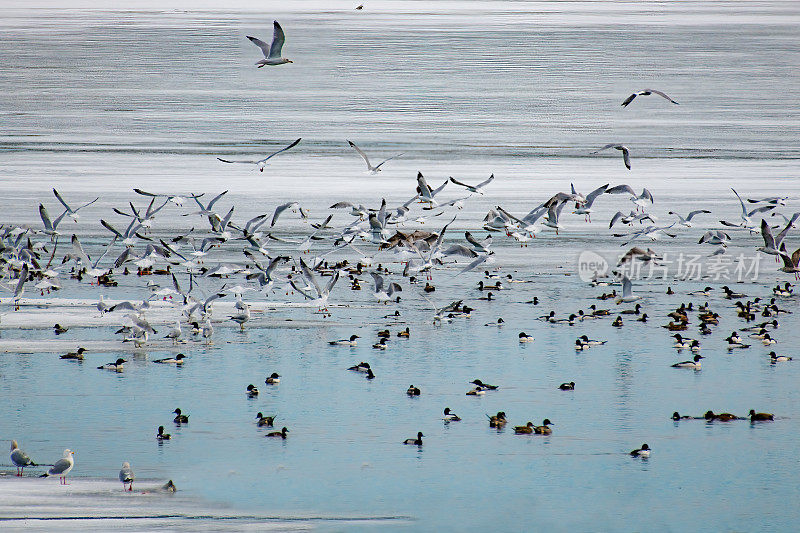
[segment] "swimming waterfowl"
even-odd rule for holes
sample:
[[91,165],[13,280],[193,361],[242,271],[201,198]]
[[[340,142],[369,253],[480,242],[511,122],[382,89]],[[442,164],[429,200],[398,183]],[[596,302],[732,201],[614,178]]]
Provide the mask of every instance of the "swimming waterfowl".
[[476,396],[481,395],[485,395],[486,389],[483,388],[479,386],[477,386],[467,391],[466,395]]
[[622,327],[623,325],[623,321],[621,316],[619,316],[612,322],[612,326],[615,327]]
[[605,345],[608,342],[604,340],[602,341],[593,339],[589,339],[587,335],[583,334],[579,338],[583,343],[588,345],[591,346]]
[[769,334],[765,334],[761,341],[764,346],[769,345],[776,344],[775,340],[771,338]]
[[172,435],[164,433],[164,426],[159,426],[158,431],[156,438],[160,441],[163,440],[170,440]]
[[730,336],[725,339],[729,344],[741,344],[741,338],[738,334],[737,331],[733,331]]
[[766,329],[762,328],[759,331],[750,335],[749,334],[750,338],[759,339],[764,339],[767,334],[768,336]]
[[774,421],[774,415],[770,413],[756,413],[755,410],[751,409],[748,414],[751,421]]
[[375,374],[373,373],[372,369],[367,370],[366,379],[373,379],[375,378]]
[[688,293],[688,295],[693,296],[704,296],[708,297],[713,290],[713,288],[709,286],[707,286],[702,289],[693,291]]
[[698,329],[699,333],[702,335],[708,335],[713,333],[713,331],[708,327],[706,323],[701,323],[701,324]]
[[634,309],[628,309],[620,311],[621,314],[626,314],[639,315],[641,311],[641,304],[636,304]]
[[565,391],[570,391],[575,389],[575,382],[570,382],[568,383],[562,383],[558,388]]
[[384,350],[387,348],[386,341],[387,343],[387,338],[383,337],[381,337],[379,341],[371,346],[374,349]]
[[673,413],[671,418],[676,421],[678,420],[687,419],[691,419],[695,417],[687,416],[681,416],[677,411]]
[[11,440],[11,448],[10,457],[12,462],[17,468],[16,476],[20,477],[23,475],[25,466],[37,466],[24,451],[19,448],[16,440]]
[[415,439],[407,439],[402,443],[405,445],[414,445],[421,446],[422,444],[422,437],[424,436],[422,432],[418,432],[417,434],[417,438]]
[[730,352],[731,351],[735,349],[746,349],[750,347],[750,345],[749,344],[745,344],[741,342],[736,342],[728,341],[728,345],[727,348]]
[[265,384],[272,385],[276,385],[280,383],[280,375],[277,373],[273,373],[265,379]]
[[342,339],[333,341],[329,341],[329,345],[348,346],[357,346],[357,340],[355,339],[361,338],[357,335],[351,335],[349,339]]
[[533,434],[534,430],[534,425],[533,423],[529,421],[525,426],[515,426],[514,429],[515,434]]
[[353,371],[367,373],[365,372],[369,371],[370,367],[369,363],[363,362],[363,361],[358,364],[350,367],[349,366],[348,370]]
[[592,310],[591,316],[596,316],[594,317],[602,316],[606,316],[610,315],[610,310],[606,309],[597,309],[595,305],[593,304],[588,307]]
[[519,342],[522,343],[533,342],[534,338],[524,332],[520,332],[518,336],[519,338]]
[[119,473],[119,479],[123,484],[123,489],[132,492],[132,487],[135,476],[129,462],[124,462],[121,469]]
[[695,353],[699,352],[701,348],[700,345],[699,341],[695,340],[692,340],[689,347],[691,351]]
[[115,362],[106,364],[96,367],[99,369],[112,370],[110,371],[122,372],[124,367],[124,363],[127,362],[125,359],[119,358]]
[[673,364],[671,367],[676,368],[690,368],[696,370],[700,370],[701,366],[700,359],[705,358],[699,355],[695,355],[693,360],[685,361]]
[[246,389],[246,393],[248,397],[252,398],[258,396],[259,392],[257,388],[252,384],[249,384]]
[[577,351],[587,350],[591,348],[591,345],[582,341],[583,340],[579,338],[577,339],[576,339],[574,348]]
[[674,292],[671,288],[671,286],[668,286],[666,293],[668,295],[673,295],[674,293]]
[[173,358],[167,358],[155,360],[152,362],[162,364],[171,364],[182,365],[185,361],[186,357],[183,353],[179,353]]
[[769,354],[771,361],[769,361],[773,364],[774,364],[778,362],[784,362],[791,361],[793,357],[783,356],[779,356],[773,351],[772,350]]
[[735,415],[728,413],[724,413],[716,414],[712,412],[714,411],[708,410],[704,415],[704,419],[708,421],[712,421],[716,420],[723,421],[728,421],[737,420],[740,418]]
[[488,292],[486,295],[486,296],[479,297],[478,300],[489,301],[490,301],[494,300],[494,296],[492,292]]
[[280,438],[285,440],[288,436],[286,434],[290,431],[285,427],[284,427],[279,431],[271,432],[266,434],[265,437],[270,438]]
[[181,408],[177,408],[172,412],[176,415],[173,420],[174,423],[179,424],[188,423],[189,419],[189,415],[182,414]]
[[648,316],[646,313],[642,313],[640,317],[636,319],[639,322],[647,322],[648,318]]
[[502,428],[507,422],[505,412],[500,411],[495,415],[486,415],[489,419],[489,426],[493,428]]
[[544,435],[548,435],[552,434],[552,429],[548,426],[554,424],[548,419],[544,419],[544,420],[541,426],[533,426],[533,430],[535,434]]
[[470,382],[470,383],[487,390],[496,390],[500,387],[497,386],[486,384],[481,381],[482,380],[476,379]]
[[433,286],[429,284],[431,283],[426,282],[426,284],[424,288],[422,289],[427,293],[433,292],[437,289]]
[[56,323],[54,326],[54,332],[57,336],[58,335],[68,332],[68,328],[64,327],[63,328],[60,324]]
[[489,326],[502,327],[504,324],[504,320],[501,318],[497,318],[499,319],[495,322],[486,323],[485,326]]
[[412,396],[419,396],[421,393],[420,389],[411,385],[410,385],[406,392],[407,395]]
[[684,331],[688,329],[688,324],[685,322],[671,322],[666,325],[661,327],[663,327],[671,331]]
[[410,336],[410,328],[406,326],[405,330],[401,331],[397,333],[397,337],[405,338],[409,338]]
[[676,348],[681,349],[689,348],[691,345],[692,339],[687,338],[683,338],[680,334],[676,334],[672,336],[675,340],[675,343],[672,345]]
[[390,338],[391,336],[391,332],[387,329],[385,330],[379,331],[377,335],[380,338]]
[[258,427],[272,427],[276,416],[264,416],[262,412],[258,412],[256,416],[257,424]]
[[502,283],[503,282],[498,281],[493,285],[486,285],[483,281],[479,281],[478,288],[478,290],[482,291],[487,290],[485,291],[490,291],[503,290]]
[[746,294],[740,293],[738,293],[734,291],[727,286],[721,286],[722,290],[725,292],[725,296],[723,296],[727,299],[736,299],[747,298]]
[[447,422],[455,421],[459,421],[462,419],[450,410],[452,409],[448,408],[445,408],[443,412],[444,416],[444,420]]
[[632,457],[649,458],[651,450],[647,443],[642,444],[641,448],[631,451],[630,454]]
[[72,360],[77,360],[81,361],[84,360],[84,355],[86,349],[82,347],[79,347],[76,352],[71,352],[61,355],[59,359]]

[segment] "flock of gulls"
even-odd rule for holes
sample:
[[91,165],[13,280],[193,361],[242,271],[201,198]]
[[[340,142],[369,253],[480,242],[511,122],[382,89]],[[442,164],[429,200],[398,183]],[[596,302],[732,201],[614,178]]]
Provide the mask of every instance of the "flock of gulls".
[[[315,219],[299,200],[285,203],[247,220],[237,219],[234,205],[226,204],[226,190],[210,197],[201,192],[167,193],[136,190],[128,206],[97,214],[96,229],[106,237],[89,247],[65,227],[67,219],[75,221],[100,199],[68,201],[54,188],[55,204],[39,204],[40,226],[4,224],[0,230],[2,286],[13,298],[13,309],[20,310],[24,293],[46,298],[68,283],[91,285],[98,291],[97,313],[118,317],[118,340],[140,347],[163,341],[189,349],[212,344],[216,328],[227,322],[244,331],[253,318],[247,294],[307,303],[310,311],[329,318],[339,290],[362,291],[362,285],[371,284],[373,303],[385,305],[384,319],[393,326],[403,316],[403,295],[412,292],[430,303],[429,319],[438,325],[469,318],[480,301],[490,301],[516,283],[532,283],[534,279],[517,279],[495,267],[493,243],[503,237],[523,247],[538,237],[559,238],[565,209],[589,225],[596,202],[614,202],[621,207],[608,222],[608,231],[626,248],[636,241],[652,243],[692,229],[700,218],[712,223],[709,209],[668,213],[675,218],[665,225],[648,209],[656,202],[648,188],[640,192],[625,184],[603,184],[585,194],[574,189],[544,198],[527,213],[515,213],[496,205],[461,238],[447,231],[467,201],[490,193],[494,175],[475,185],[451,177],[433,187],[421,172],[409,177],[408,198],[393,205],[381,198],[368,206],[344,200],[332,204],[325,215]],[[782,303],[794,298],[793,285],[784,281],[767,294],[744,294],[724,285],[686,293],[688,298],[662,319],[678,353],[689,352],[691,358],[673,363],[672,368],[702,371],[702,338],[713,338],[721,313],[733,313],[742,325],[725,339],[727,350],[747,350],[755,343],[774,347],[780,315],[792,312]],[[719,221],[725,229],[711,229],[695,236],[712,256],[724,254],[736,235],[759,235],[763,243],[753,251],[775,257],[778,271],[799,278],[800,248],[790,253],[787,244],[800,213],[782,214],[786,197],[743,198],[733,189],[731,198],[741,209],[740,221]],[[544,312],[539,320],[568,327],[609,319],[619,329],[654,320],[630,278],[618,271],[595,274],[590,285],[604,291],[584,310]],[[483,272],[475,301],[456,295],[448,305],[434,304],[434,272],[445,272],[455,280],[468,272]],[[286,36],[276,20],[271,44],[247,36],[264,54],[257,67],[284,65],[292,62],[281,55]],[[151,295],[141,300],[104,300],[103,293],[117,290],[119,276],[139,275]],[[697,418],[673,413],[674,421],[698,418],[710,423],[743,420],[758,423],[774,421],[774,414],[752,410],[745,416],[708,411]],[[200,221],[190,231],[162,238],[156,237],[159,221],[167,213]],[[633,262],[658,263],[662,254],[635,245],[621,254],[617,268]],[[528,420],[512,426],[514,435],[551,436],[555,424],[545,417],[539,426]],[[65,484],[75,465],[73,452],[69,449],[42,475],[57,477]],[[413,334],[413,325],[397,331],[380,330],[372,347],[378,352]],[[222,159],[218,161],[254,165],[261,173],[272,158],[301,144],[299,139],[261,159]],[[12,440],[10,458],[18,473],[38,465]],[[151,320],[154,302],[170,306],[172,317],[165,331]],[[364,161],[368,172],[376,173],[401,153],[372,164],[368,155],[350,140],[345,141]],[[502,387],[474,379],[465,395],[502,394]],[[373,364],[362,360],[343,370],[358,373],[368,380],[381,379]],[[309,228],[300,238],[284,229],[281,222],[291,215]],[[656,94],[675,105],[679,104],[661,91],[647,89],[630,94],[621,104],[625,108],[637,98]],[[132,491],[135,477],[129,462],[124,462],[118,476],[125,490]],[[606,342],[583,334],[575,340],[575,351],[589,350]],[[631,169],[631,151],[622,144],[610,143],[595,152],[613,149],[621,152],[625,168]],[[502,431],[509,422],[504,411],[488,416],[487,427]],[[151,362],[178,366],[190,364],[191,356],[182,353]],[[60,356],[62,360],[81,362],[92,356],[83,346]],[[121,357],[96,367],[107,372],[124,372],[126,360]],[[361,336],[356,334],[328,341],[331,346],[355,347]],[[255,415],[256,427],[274,427],[276,416]],[[443,406],[443,423],[456,423],[462,420],[450,407]],[[163,424],[153,421],[158,442],[172,439]],[[176,407],[172,424],[188,425],[190,416]],[[422,447],[424,434],[420,430],[416,435],[397,444]],[[646,442],[629,454],[647,460],[652,450]],[[263,382],[268,387],[279,387],[281,375],[272,371]],[[552,385],[567,394],[581,387],[573,381]],[[266,433],[265,438],[287,440],[289,428]],[[793,359],[772,350],[769,361],[775,365]],[[214,305],[226,300],[234,311],[220,315]],[[259,396],[258,388],[252,383],[242,389],[250,399]],[[413,383],[405,392],[409,397],[425,396]],[[55,322],[53,335],[64,335],[69,328]],[[535,342],[534,336],[519,332],[519,343]],[[603,300],[613,300],[615,307],[601,308]],[[352,258],[333,260],[334,251]],[[503,318],[485,325],[503,327]],[[52,205],[57,206],[58,217],[51,217]],[[689,329],[696,329],[698,338],[690,337]],[[171,481],[162,489],[175,490]],[[538,306],[538,297],[526,303]]]

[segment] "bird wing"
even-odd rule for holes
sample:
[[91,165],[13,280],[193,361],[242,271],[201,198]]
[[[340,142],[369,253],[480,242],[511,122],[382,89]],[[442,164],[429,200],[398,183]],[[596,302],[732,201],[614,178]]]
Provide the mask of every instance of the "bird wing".
[[368,169],[372,170],[372,165],[371,165],[367,155],[358,147],[351,141],[347,140],[348,144],[364,159],[367,165]]
[[590,208],[596,198],[606,192],[609,185],[610,184],[606,184],[594,190],[586,196],[585,206]]
[[633,93],[622,102],[621,106],[623,107],[627,107],[628,103],[629,104],[636,98],[637,94],[638,93]]
[[239,163],[252,164],[256,164],[259,162],[255,160],[229,160],[221,158],[218,157],[217,159],[222,162],[229,163]]
[[382,161],[377,165],[374,167],[377,169],[381,167],[382,165],[391,160],[399,157],[403,155],[404,155],[404,153],[400,153],[395,155],[394,155]]
[[270,227],[273,227],[282,213],[286,210],[293,206],[299,205],[298,202],[289,202],[279,206],[276,208],[271,222]]
[[477,188],[457,180],[455,178],[451,177],[450,176],[449,181],[450,181],[457,185],[464,187],[471,190]]
[[19,280],[15,289],[14,298],[18,298],[23,292],[23,287],[28,278],[29,272],[27,263],[24,263],[19,275]]
[[783,241],[789,230],[794,227],[794,223],[799,216],[800,218],[800,212],[794,214],[788,222],[786,226],[777,236],[775,240],[776,241],[776,245],[780,245]]
[[420,189],[420,193],[424,196],[432,197],[430,186],[429,187],[423,175],[418,171],[417,181]]
[[39,213],[46,230],[49,231],[54,231],[53,225],[50,218],[48,213],[44,205],[40,203],[39,209]]
[[742,211],[742,218],[746,218],[749,217],[746,207],[744,203],[741,198],[736,191],[732,188],[731,190],[733,191],[737,198],[740,202]]
[[631,170],[631,167],[629,151],[626,147],[623,146],[619,148],[622,151],[624,163],[627,169]]
[[615,194],[628,193],[635,197],[636,195],[634,191],[628,184],[624,184],[609,188],[605,192],[608,194]]
[[645,90],[651,93],[656,94],[666,99],[672,103],[678,105],[679,103],[670,98],[670,97],[663,92],[661,91],[651,89],[647,89]]
[[376,293],[380,293],[383,289],[384,281],[382,277],[378,274],[374,273],[370,273],[374,281],[375,285],[375,291]]
[[699,210],[691,211],[687,216],[685,220],[687,221],[691,221],[691,219],[695,216],[699,214],[706,213],[711,213],[711,211],[702,209],[704,210]]
[[775,248],[775,240],[771,232],[771,228],[764,218],[762,219],[761,226],[761,232],[766,248],[773,249]]
[[642,193],[640,196],[641,199],[645,199],[650,200],[652,204],[654,202],[653,197],[649,190],[645,188],[644,188]]
[[622,293],[623,297],[628,297],[632,295],[632,284],[630,280],[627,276],[623,276],[622,281]]
[[48,473],[51,475],[57,475],[62,473],[69,469],[72,465],[72,463],[66,459],[62,458],[55,462],[55,463]]
[[303,138],[298,138],[289,145],[279,150],[256,162],[259,164],[264,163],[271,158],[279,154],[292,148],[298,144]]
[[277,21],[274,21],[274,27],[273,38],[272,43],[269,49],[268,54],[265,51],[266,58],[280,58],[281,56],[282,47],[285,41],[285,35],[280,25]]
[[469,271],[475,268],[481,264],[488,260],[489,256],[487,255],[482,255],[473,261],[457,274],[461,274]]
[[73,212],[72,210],[62,197],[55,188],[53,188],[53,192],[55,196],[68,212]]
[[747,216],[751,216],[758,213],[765,212],[770,210],[775,209],[775,205],[768,205],[760,207],[754,209],[748,213],[747,212]]
[[261,49],[263,54],[264,54],[265,58],[269,59],[270,55],[270,45],[263,41],[255,37],[250,36],[246,36],[248,39]]

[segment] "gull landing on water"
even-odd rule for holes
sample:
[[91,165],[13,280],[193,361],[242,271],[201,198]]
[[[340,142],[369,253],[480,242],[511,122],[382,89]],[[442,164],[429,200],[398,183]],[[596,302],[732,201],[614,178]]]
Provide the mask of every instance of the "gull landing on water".
[[652,94],[655,94],[663,98],[676,105],[679,105],[679,103],[673,100],[663,92],[657,90],[649,89],[645,89],[643,90],[632,94],[624,100],[620,106],[625,107],[629,104],[638,96],[648,96]]
[[[222,162],[229,163],[235,163],[254,164],[258,166],[260,172],[263,172],[265,166],[267,161],[276,155],[277,155],[294,147],[300,142],[302,138],[298,138],[288,146],[277,151],[260,160],[229,160],[223,159],[218,157],[217,159]],[[210,204],[208,208],[210,210]]]
[[285,35],[279,23],[274,20],[274,28],[273,39],[271,45],[267,45],[267,43],[255,37],[247,36],[248,39],[261,49],[266,58],[255,63],[260,68],[264,66],[274,66],[293,62],[281,56],[282,47],[285,41]]
[[363,158],[367,166],[368,171],[374,174],[382,170],[380,167],[389,161],[395,158],[399,157],[403,155],[403,153],[398,154],[390,157],[384,160],[378,164],[374,166],[371,164],[366,154],[350,140],[347,140],[348,144]]

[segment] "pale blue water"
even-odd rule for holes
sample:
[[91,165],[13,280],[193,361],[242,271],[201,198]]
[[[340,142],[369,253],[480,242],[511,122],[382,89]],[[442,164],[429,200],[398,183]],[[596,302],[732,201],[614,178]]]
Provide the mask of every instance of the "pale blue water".
[[[0,90],[3,223],[40,224],[35,207],[43,200],[55,213],[54,185],[69,198],[102,197],[76,224],[65,221],[92,250],[108,238],[98,218],[125,224],[110,207],[143,202],[130,188],[215,194],[229,188],[220,210],[235,205],[238,222],[298,199],[320,220],[334,201],[347,199],[376,206],[384,195],[393,204],[411,197],[417,169],[437,185],[450,174],[471,183],[496,173],[486,196],[469,201],[448,235],[454,243],[466,228],[481,236],[480,219],[495,204],[521,215],[573,181],[583,193],[605,182],[647,186],[657,199],[651,212],[668,221],[667,211],[714,210],[670,242],[646,243],[669,253],[710,253],[696,241],[721,218],[736,220],[738,205],[728,186],[752,196],[790,195],[789,214],[797,204],[799,9],[789,2],[651,4],[591,3],[369,3],[362,12],[303,4],[296,10],[213,12],[5,10],[2,21]],[[617,250],[605,223],[615,211],[631,208],[624,196],[598,199],[592,226],[565,211],[565,230],[557,237],[546,231],[526,249],[496,235],[497,268],[534,283],[512,285],[493,302],[478,301],[479,271],[454,278],[455,268],[434,273],[436,305],[461,298],[478,309],[471,318],[436,327],[421,288],[403,281],[402,322],[388,328],[413,330],[410,340],[392,339],[385,353],[369,347],[394,306],[376,306],[365,274],[364,291],[350,292],[344,280],[335,288],[330,325],[288,329],[249,327],[244,333],[218,326],[213,347],[186,346],[189,362],[179,369],[146,363],[169,353],[144,349],[119,375],[96,370],[117,353],[90,353],[83,365],[60,361],[54,353],[3,353],[0,357],[0,440],[17,439],[36,460],[55,460],[66,446],[76,450],[75,476],[113,479],[123,459],[131,462],[140,478],[173,478],[182,492],[249,516],[400,517],[393,527],[426,530],[787,530],[797,522],[798,361],[771,366],[762,345],[728,355],[722,339],[743,324],[719,294],[707,299],[722,318],[713,335],[703,338],[703,371],[668,368],[689,355],[676,353],[664,325],[667,314],[707,281],[638,284],[650,322],[614,329],[606,319],[568,327],[534,320],[553,309],[561,316],[588,306],[617,307],[577,278],[575,264],[581,250]],[[268,36],[275,17],[288,33],[284,52],[295,64],[256,70],[259,52],[243,35]],[[777,413],[774,424],[671,422],[672,411],[699,416],[708,409],[744,414],[750,409]],[[303,136],[300,147],[274,160],[264,173],[218,163],[215,157],[256,155]],[[485,413],[507,412],[512,426],[551,418],[552,437],[518,436],[489,429]],[[170,205],[153,227],[156,237],[207,224]],[[368,176],[345,140],[350,137],[376,158],[406,151],[377,177]],[[797,356],[798,314],[782,315],[775,351]],[[787,279],[767,257],[758,283],[739,286],[749,296],[769,297],[774,281]],[[273,414],[291,430],[286,442],[267,440],[252,418],[257,411]],[[626,172],[617,153],[589,157],[588,152],[613,140],[630,145],[634,170]],[[120,277],[120,288],[102,290],[108,299],[145,296],[144,279]],[[618,105],[632,90],[660,87],[682,104],[675,107],[655,97],[639,98],[625,110]],[[62,338],[80,341],[113,339],[111,328],[73,328]],[[50,329],[2,329],[2,339],[52,339]],[[98,289],[66,281],[58,297],[96,299]],[[475,377],[502,387],[480,399],[463,395]],[[392,522],[313,523],[314,528],[391,528]],[[575,337],[583,333],[609,343],[579,354],[572,349]],[[286,236],[308,231],[293,215],[283,216],[277,233]],[[759,239],[739,232],[730,254],[751,253]],[[277,312],[300,322],[324,320],[309,308]],[[378,377],[371,382],[345,368],[369,360]],[[331,347],[326,342],[355,333],[363,337],[357,348]],[[655,450],[649,461],[634,460],[626,453],[646,441]],[[172,428],[170,411],[179,406],[191,415],[190,425]],[[448,405],[465,420],[445,426],[440,413]],[[399,444],[419,431],[426,433],[422,449]],[[159,446],[153,436],[162,423],[174,440]],[[262,383],[273,370],[284,376],[276,388]],[[248,382],[262,389],[258,400],[244,397]],[[438,230],[451,216],[444,215],[421,229]],[[574,393],[555,390],[565,380],[578,383]],[[525,346],[516,341],[520,330],[537,338]],[[420,398],[405,397],[411,383],[423,389]],[[272,252],[299,254],[287,245],[272,244]],[[338,211],[333,223],[343,227],[351,217]],[[300,301],[279,292],[270,301]],[[503,316],[504,329],[483,326]],[[797,312],[796,299],[779,304]]]

